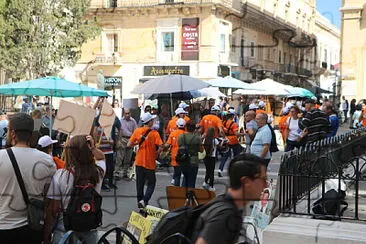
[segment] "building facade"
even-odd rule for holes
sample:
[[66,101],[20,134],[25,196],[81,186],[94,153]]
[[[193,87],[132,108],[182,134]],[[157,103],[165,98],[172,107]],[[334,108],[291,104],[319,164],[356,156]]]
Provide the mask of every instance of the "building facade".
[[346,96],[349,100],[355,98],[356,100],[365,99],[366,97],[366,72],[365,74],[366,66],[366,12],[366,1],[362,0],[343,0],[341,11],[342,11],[342,28],[341,43],[342,47],[341,54],[341,77],[342,95]]
[[88,18],[97,21],[102,28],[101,35],[90,41],[82,47],[82,56],[75,67],[71,68],[65,72],[69,79],[77,80],[94,87],[103,75],[110,84],[117,80],[114,87],[120,90],[116,97],[130,98],[139,96],[131,92],[136,85],[157,76],[168,74],[185,74],[205,80],[230,75],[243,81],[254,82],[268,77],[284,83],[301,86],[312,86],[306,81],[316,79],[318,68],[317,64],[316,37],[314,33],[316,14],[315,0],[134,0],[92,0]]
[[318,58],[316,64],[319,71],[319,76],[318,85],[323,89],[332,92],[335,96],[338,92],[338,81],[340,77],[340,44],[340,36],[341,38],[340,30],[335,26],[326,18],[317,11],[316,17],[314,33],[317,39],[317,56]]

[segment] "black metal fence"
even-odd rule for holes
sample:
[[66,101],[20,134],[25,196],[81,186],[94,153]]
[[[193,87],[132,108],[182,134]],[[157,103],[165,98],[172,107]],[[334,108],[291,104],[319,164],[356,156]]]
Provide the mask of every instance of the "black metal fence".
[[346,200],[351,198],[353,204],[348,207],[354,209],[351,214],[342,216],[339,210],[337,214],[337,219],[345,219],[366,220],[366,216],[359,216],[360,185],[366,178],[362,173],[366,168],[366,132],[366,128],[361,128],[338,136],[324,139],[287,153],[282,156],[279,174],[279,209],[281,213],[297,214],[302,215],[311,215],[315,217],[322,217],[312,212],[312,206],[313,202],[321,197],[324,197],[327,180],[331,180],[336,183],[339,193],[343,181],[352,187],[352,192],[354,192],[354,201],[352,196],[347,196]]

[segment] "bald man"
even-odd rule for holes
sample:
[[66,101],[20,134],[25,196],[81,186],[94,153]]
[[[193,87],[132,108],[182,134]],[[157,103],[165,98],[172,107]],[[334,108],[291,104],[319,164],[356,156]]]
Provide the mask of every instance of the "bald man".
[[124,109],[123,116],[121,119],[121,124],[120,137],[118,145],[116,150],[117,152],[116,159],[115,174],[115,178],[118,179],[122,178],[123,179],[128,180],[127,172],[131,162],[131,158],[133,153],[133,148],[126,147],[129,139],[137,127],[137,123],[134,118],[131,117],[131,111],[128,109]]
[[258,126],[255,120],[256,114],[256,112],[254,111],[247,111],[244,116],[244,126],[245,130],[244,132],[246,148],[246,152],[249,153],[250,153],[250,148],[251,142],[254,136],[254,135],[258,128]]

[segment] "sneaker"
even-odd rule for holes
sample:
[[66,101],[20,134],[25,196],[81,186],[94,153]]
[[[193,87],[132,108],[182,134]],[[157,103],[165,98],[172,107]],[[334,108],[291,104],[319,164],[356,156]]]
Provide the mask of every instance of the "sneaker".
[[219,170],[218,173],[218,177],[223,177],[223,171]]
[[209,185],[205,182],[203,182],[202,186],[204,189],[208,189]]
[[217,190],[213,187],[208,187],[208,190],[211,191],[215,191]]
[[171,181],[171,185],[175,185],[175,180],[173,178]]
[[140,209],[144,209],[145,208],[145,204],[143,200],[140,200],[137,205],[138,205],[139,210]]
[[112,189],[118,189],[118,188],[115,184],[111,183],[113,184],[109,184],[109,188]]
[[111,191],[110,187],[108,185],[104,184],[103,184],[101,188],[102,190],[107,191]]

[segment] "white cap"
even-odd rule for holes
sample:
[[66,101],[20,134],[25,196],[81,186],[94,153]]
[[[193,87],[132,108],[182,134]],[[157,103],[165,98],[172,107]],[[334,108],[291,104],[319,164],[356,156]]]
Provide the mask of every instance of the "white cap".
[[228,112],[228,114],[236,114],[234,109],[229,109]]
[[52,140],[51,137],[50,137],[46,135],[47,136],[44,136],[40,137],[38,141],[38,145],[39,145],[43,148],[44,148],[50,145],[58,142],[58,140]]
[[265,102],[263,101],[259,101],[258,106],[260,107],[264,107],[265,106]]
[[219,106],[215,105],[211,107],[211,111],[220,111],[220,110]]
[[150,113],[144,113],[141,118],[141,119],[144,124],[148,122],[156,117],[155,115],[151,115]]
[[184,102],[181,102],[178,107],[179,108],[185,109],[186,108],[190,106]]
[[286,114],[289,113],[289,108],[288,107],[284,107],[282,110],[282,113]]
[[289,100],[286,104],[286,107],[289,108],[293,107],[295,105],[291,102]]
[[258,107],[253,103],[249,105],[249,110],[257,109]]
[[176,125],[180,128],[181,128],[185,127],[186,123],[184,119],[180,118],[179,118],[176,123]]
[[179,109],[178,107],[175,111],[175,115],[183,114],[187,114],[187,113],[184,109],[179,107]]

